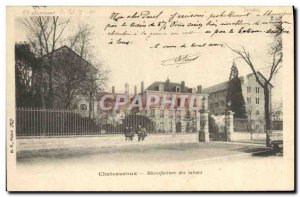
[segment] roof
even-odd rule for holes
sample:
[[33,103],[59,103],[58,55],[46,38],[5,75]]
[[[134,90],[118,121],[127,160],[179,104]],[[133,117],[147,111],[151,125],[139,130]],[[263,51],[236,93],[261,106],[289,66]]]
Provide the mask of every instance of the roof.
[[[202,91],[202,93],[206,93],[207,94],[215,92],[218,92],[224,90],[228,88],[229,80],[228,81],[214,85],[207,88],[204,88]],[[245,78],[248,78],[253,75],[253,73],[249,73],[251,74],[248,74],[244,76],[239,77],[239,78],[242,82]],[[263,79],[267,81],[267,80],[258,70],[257,74],[261,76]],[[272,88],[274,86],[270,83],[268,83],[271,85]]]
[[[157,81],[153,82],[150,86],[148,86],[146,90],[154,91],[158,91],[159,89],[159,85],[163,85],[164,87],[164,91],[167,92],[176,92],[176,88],[177,86],[181,87],[181,84],[179,83],[174,83],[169,81],[169,78],[167,81],[163,82]],[[192,91],[192,89],[185,86],[183,91],[182,89],[181,92],[183,93],[191,93]]]
[[44,55],[41,57],[40,58],[42,59],[51,55],[52,54],[53,54],[64,49],[65,49],[69,50],[67,51],[72,53],[80,59],[84,61],[87,65],[94,69],[99,70],[92,65],[92,64],[82,57],[77,53],[69,47],[65,45],[63,46],[62,46],[49,53]]
[[202,91],[202,93],[206,93],[208,94],[214,92],[216,92],[224,90],[228,88],[229,81],[227,81],[225,82],[211,86],[207,88],[204,88]]

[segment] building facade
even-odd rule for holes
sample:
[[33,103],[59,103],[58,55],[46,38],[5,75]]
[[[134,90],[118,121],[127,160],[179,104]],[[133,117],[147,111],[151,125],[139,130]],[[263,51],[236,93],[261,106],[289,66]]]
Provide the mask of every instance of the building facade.
[[[250,122],[251,129],[256,132],[264,132],[265,128],[265,121],[264,116],[265,110],[264,105],[265,101],[264,96],[264,91],[257,81],[254,74],[252,73],[245,76],[239,77],[241,83],[242,93],[245,103],[246,112],[248,121],[248,123]],[[218,116],[219,115],[224,115],[227,109],[228,104],[226,100],[229,85],[229,81],[228,81],[203,89],[203,93],[209,94],[208,100],[208,104],[209,108],[211,114]],[[261,81],[266,81],[265,77],[259,72],[257,72],[258,76]],[[271,110],[271,102],[272,84],[269,84],[270,100],[269,102]]]
[[[148,95],[157,95],[160,99],[159,103],[151,108],[152,109],[142,111],[141,113],[151,118],[154,123],[155,123],[156,131],[160,132],[177,133],[181,133],[196,132],[200,130],[200,114],[199,110],[191,110],[189,106],[193,98],[193,107],[199,108],[203,105],[203,98],[209,96],[206,94],[202,94],[202,86],[197,86],[197,88],[190,88],[186,86],[184,80],[180,83],[176,83],[170,82],[170,79],[168,79],[164,82],[154,82],[144,90],[143,87],[144,85],[142,81],[142,85],[141,94],[144,101]],[[174,109],[169,105],[165,105],[165,107],[161,108],[162,101],[164,97],[168,100],[171,100],[174,96],[176,97],[175,102]],[[181,99],[183,97],[187,98],[185,100]],[[183,108],[179,106],[185,106]],[[206,100],[204,102],[208,101]]]
[[[194,110],[198,107],[200,109],[205,101],[207,105],[207,100],[208,94],[201,94],[202,89],[201,85],[196,88],[188,88],[183,80],[181,83],[173,83],[168,79],[164,82],[154,82],[145,89],[144,86],[144,82],[141,82],[141,91],[137,94],[137,88],[135,85],[133,94],[129,94],[129,83],[125,84],[125,93],[115,93],[115,88],[112,87],[112,93],[107,92],[99,94],[97,98],[98,106],[97,113],[98,111],[99,116],[109,118],[121,117],[125,118],[129,114],[134,114],[146,117],[154,123],[154,131],[150,132],[169,133],[181,133],[196,132],[200,130],[200,110]],[[117,110],[117,111],[113,109],[108,111],[104,111],[99,108],[99,103],[102,97],[107,94],[111,94],[112,99],[105,99],[105,106],[113,106],[116,102],[117,96],[122,94],[128,96],[128,103]],[[137,95],[142,99],[142,110],[136,107],[129,109],[130,104]],[[155,95],[159,100],[156,104],[152,105],[148,108],[146,106],[147,97]],[[165,103],[164,107],[161,107],[163,102],[173,100],[174,100],[174,107],[171,107],[171,103]],[[190,105],[192,99],[193,101],[193,107],[191,110]],[[207,98],[203,101],[203,97]]]

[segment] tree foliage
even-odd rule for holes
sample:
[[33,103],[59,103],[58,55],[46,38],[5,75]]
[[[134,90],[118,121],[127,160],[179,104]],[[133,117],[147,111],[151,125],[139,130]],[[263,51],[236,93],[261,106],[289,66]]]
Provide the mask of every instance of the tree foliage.
[[230,108],[230,110],[234,112],[234,117],[241,118],[247,118],[246,111],[244,98],[242,93],[241,82],[237,74],[236,76],[230,79],[228,83],[229,83],[228,88],[226,99],[227,104],[230,100],[231,103]]
[[[30,69],[30,89],[18,88],[18,93],[22,89],[27,90],[38,102],[31,103],[32,107],[69,108],[75,108],[80,100],[88,100],[93,109],[95,97],[97,93],[105,88],[108,80],[109,70],[104,68],[94,54],[94,47],[92,43],[93,37],[93,28],[86,24],[79,25],[75,31],[66,31],[70,22],[69,18],[54,16],[39,16],[37,17],[24,17],[17,19],[27,30],[28,47],[30,48],[31,53],[18,50],[19,57],[24,56],[28,53],[32,57],[26,59],[28,65],[35,66]],[[18,69],[18,77],[23,80],[18,86],[26,85],[27,81],[22,78],[21,71],[24,72],[25,70]],[[20,65],[19,60],[18,65]]]
[[31,106],[33,102],[32,97],[32,71],[36,68],[37,64],[37,59],[32,51],[30,46],[26,43],[19,43],[15,45],[15,72],[16,94],[16,106],[19,107],[26,107]]

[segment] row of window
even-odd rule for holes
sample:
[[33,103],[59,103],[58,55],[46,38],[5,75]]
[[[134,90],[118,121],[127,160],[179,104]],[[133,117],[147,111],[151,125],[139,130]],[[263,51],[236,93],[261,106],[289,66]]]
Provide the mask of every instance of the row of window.
[[[225,97],[227,93],[226,91],[219,91],[221,92],[216,92],[211,94],[211,97],[214,98]],[[255,87],[255,93],[258,94],[260,93],[260,87]],[[247,93],[251,93],[252,91],[252,87],[248,86],[247,89]]]
[[[247,103],[250,104],[252,103],[252,101],[251,97],[247,97]],[[255,98],[255,104],[260,104],[260,99],[259,98]]]
[[[255,93],[258,94],[260,93],[260,88],[259,87],[255,87]],[[247,89],[247,93],[251,93],[251,87],[248,86]]]
[[[165,116],[164,110],[160,110],[160,118],[164,118]],[[150,110],[150,115],[151,117],[155,117],[155,110]],[[181,112],[179,111],[174,112],[176,113],[176,117],[178,118],[181,118]],[[193,112],[191,112],[191,116],[195,118],[197,116],[197,112],[195,111]],[[169,113],[169,118],[173,118],[173,113],[171,110]]]
[[227,91],[219,91],[221,92],[216,92],[211,94],[212,98],[214,98],[225,97],[227,93]]

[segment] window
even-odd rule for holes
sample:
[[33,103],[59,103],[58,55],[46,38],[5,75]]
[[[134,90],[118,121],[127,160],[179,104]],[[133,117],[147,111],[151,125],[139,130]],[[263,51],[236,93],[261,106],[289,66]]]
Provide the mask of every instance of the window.
[[194,111],[194,115],[193,115],[195,119],[197,116],[197,111]]
[[173,111],[169,111],[169,118],[173,118]]
[[181,118],[181,112],[180,111],[176,111],[176,116],[177,118]]
[[[197,99],[194,99],[193,107],[197,107]],[[190,102],[191,102],[191,101],[190,100]]]
[[150,116],[153,117],[155,116],[155,110],[151,110],[150,112]]
[[160,122],[160,130],[163,131],[164,131],[164,122]]
[[251,97],[247,97],[247,103],[250,104],[251,104]]
[[251,93],[251,87],[247,87],[247,93]]
[[180,87],[178,86],[176,86],[176,92],[180,92]]
[[256,98],[256,104],[259,104],[259,98]]
[[260,87],[256,87],[256,93],[258,94],[260,89],[258,88]]
[[255,127],[256,130],[259,130],[260,125],[258,124],[256,124]]
[[256,113],[256,115],[259,115],[259,110],[257,110]]
[[85,104],[81,104],[80,106],[80,110],[87,110],[87,105]]
[[177,98],[177,106],[180,106],[180,98]]
[[160,117],[163,118],[164,118],[164,111],[162,109],[160,112]]

